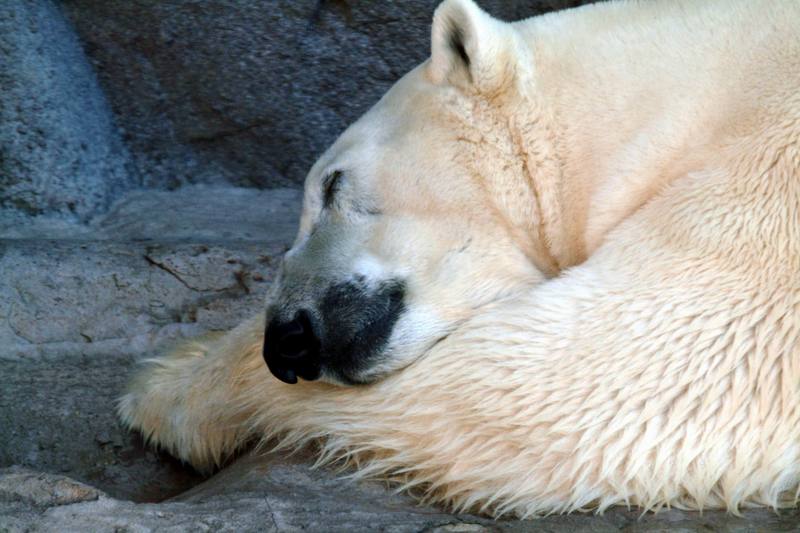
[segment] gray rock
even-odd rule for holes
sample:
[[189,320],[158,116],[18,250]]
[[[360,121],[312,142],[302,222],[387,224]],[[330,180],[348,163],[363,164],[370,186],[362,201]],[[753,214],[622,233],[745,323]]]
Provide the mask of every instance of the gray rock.
[[[149,352],[166,341],[207,331],[231,328],[260,307],[279,258],[294,237],[301,193],[296,190],[259,191],[196,187],[172,192],[136,192],[118,202],[108,215],[98,218],[89,226],[74,225],[78,238],[64,239],[73,231],[68,227],[59,227],[50,235],[33,226],[42,238],[18,238],[0,241],[0,333],[0,360],[54,359],[78,355],[85,357],[113,353],[132,355]],[[10,235],[21,233],[18,229],[9,228]]]
[[[102,490],[117,498],[136,501],[159,501],[178,494],[201,481],[201,477],[175,460],[145,447],[140,438],[127,432],[118,423],[114,409],[115,401],[122,393],[129,377],[136,367],[135,357],[110,352],[92,357],[74,356],[55,360],[0,361],[0,374],[3,383],[0,394],[0,466],[16,465],[51,473],[68,476]],[[20,484],[0,476],[0,500],[8,496],[9,490]],[[33,497],[24,496],[25,501],[38,505],[50,497],[45,495]]]
[[0,466],[17,464],[68,475],[102,489],[115,497],[151,502],[180,492],[200,479],[190,471],[144,447],[140,440],[118,426],[113,408],[115,398],[121,394],[138,358],[156,354],[180,338],[232,327],[261,308],[265,292],[280,257],[294,237],[301,193],[295,189],[267,191],[191,187],[173,192],[148,191],[131,193],[115,204],[109,213],[88,224],[30,225],[22,228],[0,224],[0,263],[0,434]]
[[[429,55],[431,15],[439,0],[410,0],[402,2],[358,2],[351,0],[289,0],[268,3],[258,0],[193,0],[147,1],[67,0],[63,5],[77,30],[105,88],[146,185],[161,188],[189,182],[222,183],[262,187],[300,183],[314,160],[348,124],[361,115],[401,76]],[[480,4],[495,15],[511,20],[586,2],[575,0],[481,0]]]
[[23,216],[57,213],[84,220],[108,207],[120,192],[139,186],[139,181],[128,162],[128,155],[115,129],[111,113],[91,68],[73,31],[56,6],[47,0],[4,0],[0,5],[0,146],[0,218],[15,220],[18,225],[26,222]]
[[[512,532],[535,531],[567,532],[676,531],[694,532],[797,531],[800,516],[796,511],[777,513],[764,510],[747,511],[742,518],[714,511],[702,514],[667,510],[654,515],[616,508],[600,516],[581,514],[554,516],[527,521],[507,520],[494,521],[470,515],[453,515],[417,505],[410,498],[389,492],[381,484],[348,482],[326,469],[312,470],[304,457],[287,458],[274,454],[263,457],[247,456],[208,481],[179,497],[157,504],[137,504],[112,498],[61,476],[40,474],[16,468],[0,471],[0,528],[9,531],[91,531],[95,532],[138,531],[291,531],[358,532],[362,531],[411,532]],[[9,491],[3,490],[10,485],[15,486]]]
[[111,208],[109,213],[93,221],[94,234],[115,240],[133,240],[156,239],[161,242],[171,241],[198,242],[255,242],[267,245],[287,245],[292,241],[297,230],[302,201],[302,191],[296,188],[272,189],[263,191],[232,187],[220,188],[197,186],[187,186],[175,191],[166,192],[146,191],[129,194]]
[[101,493],[94,488],[62,476],[53,476],[35,472],[19,467],[13,467],[0,470],[0,501],[23,501],[38,506],[45,507],[97,500]]
[[146,352],[166,340],[200,333],[205,330],[230,328],[262,303],[267,284],[272,277],[274,258],[285,250],[285,246],[266,246],[255,243],[216,244],[125,242],[103,241],[92,242],[32,241],[17,240],[0,242],[0,271],[4,272],[0,284],[0,333],[1,359],[60,358],[75,355],[90,357],[110,352],[130,354]]
[[296,188],[259,190],[242,188],[193,185],[170,191],[146,190],[129,192],[120,198],[105,214],[95,217],[87,225],[57,217],[40,216],[32,218],[21,226],[16,219],[0,216],[0,239],[111,241],[139,241],[217,243],[246,242],[288,244],[296,232],[302,200],[302,191]]

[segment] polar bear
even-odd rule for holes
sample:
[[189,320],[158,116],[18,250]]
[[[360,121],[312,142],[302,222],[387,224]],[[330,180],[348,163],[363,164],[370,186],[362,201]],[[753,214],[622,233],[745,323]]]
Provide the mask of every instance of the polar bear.
[[470,0],[445,0],[433,16],[431,58],[405,76],[322,156],[308,174],[299,235],[284,260],[263,312],[221,337],[191,342],[144,367],[118,405],[121,419],[156,444],[199,468],[209,470],[252,439],[291,448],[318,443],[320,462],[339,461],[354,466],[358,475],[390,478],[429,501],[457,510],[525,516],[626,504],[643,507],[728,508],[794,505],[800,485],[800,3],[744,0],[621,2],[593,5],[509,24],[492,18]]

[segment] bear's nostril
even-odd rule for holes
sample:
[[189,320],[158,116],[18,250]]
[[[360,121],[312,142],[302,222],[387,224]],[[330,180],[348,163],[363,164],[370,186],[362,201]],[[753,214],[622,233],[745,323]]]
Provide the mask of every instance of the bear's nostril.
[[320,370],[319,349],[320,343],[315,334],[309,313],[305,310],[300,310],[292,321],[284,322],[275,319],[270,322],[265,333],[265,338],[263,356],[271,372],[282,381],[289,383],[297,383],[297,375],[310,381],[319,377]]
[[302,356],[307,353],[308,342],[305,337],[305,332],[299,331],[301,332],[284,334],[278,341],[278,348],[282,356],[290,358],[297,358]]

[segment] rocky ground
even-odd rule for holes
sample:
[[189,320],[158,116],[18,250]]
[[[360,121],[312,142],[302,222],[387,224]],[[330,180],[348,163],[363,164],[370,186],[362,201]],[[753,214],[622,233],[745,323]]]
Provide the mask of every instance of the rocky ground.
[[139,359],[156,354],[173,340],[212,330],[226,330],[258,309],[279,257],[292,239],[301,197],[298,189],[249,190],[231,187],[192,186],[170,192],[157,191],[129,193],[106,214],[83,226],[43,219],[22,226],[0,223],[0,301],[11,303],[0,307],[0,492],[0,531],[179,531],[186,530],[261,531],[596,531],[681,529],[685,531],[786,531],[798,529],[800,514],[792,512],[747,511],[742,518],[719,513],[700,514],[671,511],[642,516],[636,511],[614,509],[603,516],[571,515],[522,522],[450,515],[439,509],[418,506],[407,496],[393,494],[388,486],[352,482],[327,469],[311,470],[309,457],[245,456],[207,481],[170,457],[145,448],[139,438],[121,429],[114,416],[114,402]]
[[149,502],[171,496],[200,479],[142,447],[140,442],[117,426],[112,406],[137,360],[180,338],[212,330],[226,330],[259,308],[278,258],[293,237],[301,193],[296,188],[267,191],[190,187],[174,192],[131,193],[108,213],[85,226],[38,221],[22,227],[0,225],[0,233],[9,238],[0,240],[0,301],[9,304],[0,306],[0,373],[3,377],[0,398],[0,465],[27,465],[75,477],[118,497]]

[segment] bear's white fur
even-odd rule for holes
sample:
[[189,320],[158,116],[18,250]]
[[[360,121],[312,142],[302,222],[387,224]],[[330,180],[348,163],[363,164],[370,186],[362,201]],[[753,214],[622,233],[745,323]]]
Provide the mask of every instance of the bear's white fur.
[[[388,477],[427,500],[462,510],[525,516],[626,504],[644,507],[728,508],[795,505],[800,485],[800,2],[747,0],[620,2],[590,6],[509,24],[491,18],[468,0],[446,0],[435,13],[432,59],[407,76],[356,128],[385,129],[383,109],[413,96],[419,83],[451,87],[472,105],[463,115],[481,133],[450,144],[422,137],[437,150],[419,158],[467,159],[524,256],[548,278],[486,303],[406,367],[369,386],[344,387],[318,382],[285,385],[271,377],[262,360],[263,313],[221,337],[191,343],[146,368],[119,403],[121,418],[152,441],[200,468],[211,468],[253,437],[290,447],[319,443],[321,463],[337,460],[353,466],[359,476]],[[407,113],[439,113],[438,108],[419,98]],[[465,69],[450,35],[455,27],[470,65]],[[307,204],[301,233],[311,227],[314,212]]]

